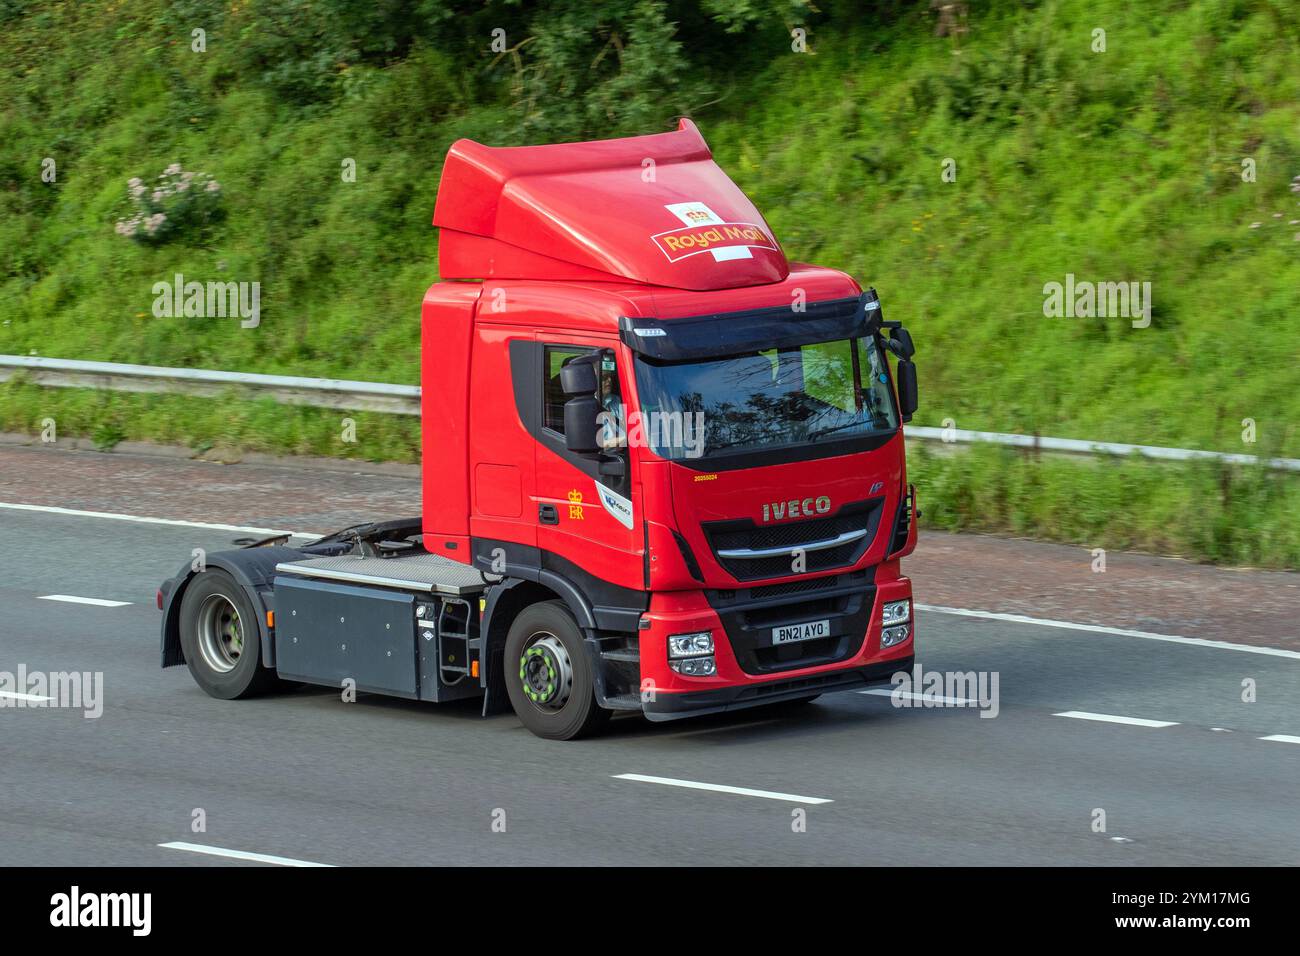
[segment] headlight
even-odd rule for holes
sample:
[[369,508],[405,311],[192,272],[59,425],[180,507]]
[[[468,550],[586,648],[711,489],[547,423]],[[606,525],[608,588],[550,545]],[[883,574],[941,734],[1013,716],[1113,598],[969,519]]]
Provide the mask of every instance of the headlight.
[[882,609],[882,625],[886,627],[910,621],[910,600],[902,600],[900,601],[886,602]]
[[886,648],[894,646],[903,642],[910,636],[910,625],[906,624],[890,627],[883,629],[881,639],[881,647]]
[[688,634],[668,636],[668,654],[670,658],[684,658],[703,655],[711,655],[714,651],[712,631],[706,631]]

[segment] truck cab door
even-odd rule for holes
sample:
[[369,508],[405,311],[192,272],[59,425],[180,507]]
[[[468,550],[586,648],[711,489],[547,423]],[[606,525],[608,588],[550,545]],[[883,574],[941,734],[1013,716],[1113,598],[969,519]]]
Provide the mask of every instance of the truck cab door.
[[[614,338],[538,333],[542,346],[543,440],[536,444],[536,470],[537,542],[544,565],[572,577],[583,577],[583,572],[620,589],[644,591],[644,537],[639,491],[627,439],[627,416],[623,397],[630,394]],[[601,459],[570,453],[564,446],[564,405],[567,400],[560,383],[560,370],[567,361],[588,356],[599,353],[598,371],[602,445],[606,448],[606,473],[602,473]],[[598,594],[592,596],[594,604],[626,604],[627,596],[615,601],[616,594],[603,601]],[[589,590],[601,590],[597,583],[591,581]]]

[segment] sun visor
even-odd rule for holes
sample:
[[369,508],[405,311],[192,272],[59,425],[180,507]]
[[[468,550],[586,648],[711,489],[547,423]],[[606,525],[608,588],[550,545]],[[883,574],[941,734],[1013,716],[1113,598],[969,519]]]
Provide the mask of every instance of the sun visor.
[[634,351],[655,361],[688,361],[867,336],[879,329],[881,319],[880,304],[874,289],[855,297],[809,303],[799,312],[786,305],[769,308],[668,319],[622,317],[620,321],[620,338]]

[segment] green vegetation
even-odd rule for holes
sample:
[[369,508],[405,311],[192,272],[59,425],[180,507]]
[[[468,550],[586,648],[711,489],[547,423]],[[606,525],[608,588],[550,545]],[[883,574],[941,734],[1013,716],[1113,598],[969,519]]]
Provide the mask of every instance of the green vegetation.
[[1138,459],[1100,458],[1096,460],[1028,453],[996,446],[979,446],[939,455],[927,445],[909,444],[909,479],[917,485],[923,527],[959,531],[983,531],[1042,538],[1046,528],[1051,538],[1088,547],[1172,554],[1237,566],[1300,567],[1300,482],[1291,474],[1205,462],[1160,464]]
[[[658,131],[683,111],[695,117],[721,164],[759,204],[792,257],[840,267],[879,288],[888,318],[905,318],[917,338],[922,381],[919,423],[1300,457],[1300,191],[1300,10],[1289,0],[1072,0],[969,3],[969,18],[935,19],[928,3],[805,3],[801,0],[448,3],[435,0],[0,2],[0,352],[403,382],[418,381],[418,301],[437,276],[432,212],[442,154],[460,136],[498,145]],[[928,523],[1171,551],[1218,561],[1300,565],[1295,478],[1235,469],[1025,458],[987,450],[915,460]],[[68,392],[0,385],[0,428],[36,432],[41,417],[56,416],[62,432],[191,444],[409,460],[419,456],[413,421],[358,415],[358,444],[341,446],[337,414],[244,402]],[[127,180],[151,182],[172,163],[220,182],[220,208],[184,218],[163,242],[137,242],[114,231],[133,211]],[[262,323],[254,330],[228,319],[154,318],[152,285],[179,273],[204,280],[261,282]],[[1070,275],[1093,282],[1150,281],[1153,310],[1149,329],[1119,318],[1044,318],[1044,285]],[[806,29],[809,53],[792,52],[791,28]],[[1243,419],[1253,419],[1258,442],[1243,444]],[[44,159],[54,159],[56,179],[43,180]],[[356,182],[340,173],[354,159]]]

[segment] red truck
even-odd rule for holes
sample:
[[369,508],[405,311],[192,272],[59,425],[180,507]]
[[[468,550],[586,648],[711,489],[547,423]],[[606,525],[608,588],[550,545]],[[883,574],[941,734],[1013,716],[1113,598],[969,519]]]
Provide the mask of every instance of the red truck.
[[788,261],[767,222],[716,164],[695,125],[684,118],[673,132],[596,142],[503,148],[459,140],[446,155],[435,211],[442,281],[428,289],[422,308],[422,516],[355,526],[296,548],[284,537],[249,543],[185,567],[159,590],[163,667],[185,663],[202,689],[223,700],[247,696],[289,681],[432,701],[481,696],[485,715],[512,707],[527,729],[544,738],[569,739],[593,732],[618,710],[663,720],[866,688],[913,664],[911,584],[899,564],[916,544],[916,502],[905,473],[903,432],[918,402],[912,339],[900,323],[885,321],[877,295],[840,271]]

